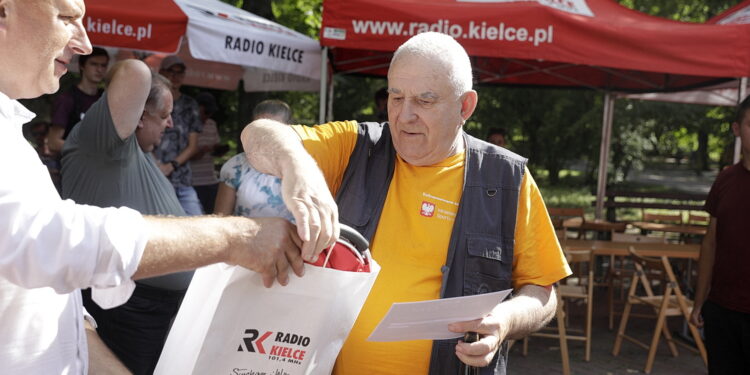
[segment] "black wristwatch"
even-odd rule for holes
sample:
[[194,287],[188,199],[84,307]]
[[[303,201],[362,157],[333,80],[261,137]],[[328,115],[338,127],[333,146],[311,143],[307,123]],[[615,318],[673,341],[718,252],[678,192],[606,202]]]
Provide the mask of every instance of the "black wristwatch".
[[169,163],[172,165],[174,170],[175,170],[179,167],[179,163],[175,160],[171,160]]

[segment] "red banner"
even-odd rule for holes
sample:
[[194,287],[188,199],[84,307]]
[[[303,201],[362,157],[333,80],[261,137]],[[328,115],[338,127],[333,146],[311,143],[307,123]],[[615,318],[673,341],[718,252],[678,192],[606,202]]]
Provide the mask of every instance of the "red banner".
[[[611,0],[433,0],[429,1],[403,0],[325,0],[321,33],[321,45],[334,47],[334,63],[336,69],[371,74],[383,74],[392,51],[411,36],[424,31],[437,31],[454,36],[475,60],[475,68],[479,65],[488,70],[480,75],[480,81],[492,82],[493,74],[503,75],[502,83],[566,86],[582,86],[605,87],[626,75],[629,82],[623,88],[660,90],[667,88],[675,78],[665,74],[695,77],[737,77],[750,75],[750,28],[746,25],[712,25],[677,22],[651,16],[625,8]],[[699,81],[688,78],[680,86],[687,87]],[[612,74],[611,69],[627,70],[619,74]]]
[[168,53],[175,53],[179,48],[181,37],[186,34],[187,17],[172,0],[130,0],[126,2],[106,0],[85,0],[86,13],[83,19],[83,24],[88,34],[92,44],[96,45]]

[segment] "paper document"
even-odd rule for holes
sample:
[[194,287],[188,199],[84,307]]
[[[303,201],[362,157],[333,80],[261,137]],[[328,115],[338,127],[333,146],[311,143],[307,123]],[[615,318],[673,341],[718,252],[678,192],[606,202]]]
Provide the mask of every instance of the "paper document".
[[432,340],[439,339],[449,339],[463,336],[463,334],[449,331],[447,326],[451,323],[474,320],[485,316],[510,293],[511,289],[502,291],[477,295],[407,303],[394,303],[386,315],[371,334],[368,340],[381,342],[426,339]]

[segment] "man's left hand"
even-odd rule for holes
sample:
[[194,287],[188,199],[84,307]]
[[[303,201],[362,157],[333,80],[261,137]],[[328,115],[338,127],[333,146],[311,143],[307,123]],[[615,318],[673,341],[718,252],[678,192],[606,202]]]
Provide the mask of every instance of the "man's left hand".
[[476,367],[484,367],[490,364],[500,346],[505,339],[508,325],[501,321],[497,315],[491,313],[483,318],[471,321],[453,323],[448,326],[450,331],[459,333],[472,332],[477,332],[480,336],[479,340],[472,343],[467,343],[460,340],[456,346],[456,355],[465,364]]

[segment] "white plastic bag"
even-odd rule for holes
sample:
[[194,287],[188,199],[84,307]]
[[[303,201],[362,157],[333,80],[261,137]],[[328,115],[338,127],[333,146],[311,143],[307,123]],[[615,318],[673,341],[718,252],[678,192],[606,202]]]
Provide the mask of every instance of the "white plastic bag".
[[337,356],[359,313],[381,268],[370,258],[370,272],[351,272],[319,267],[306,264],[303,278],[291,274],[288,286],[281,286],[276,282],[272,288],[264,288],[260,275],[247,269],[219,264],[202,268],[196,271],[171,330],[155,371],[156,375],[190,374],[211,375],[272,375],[327,374],[331,372]]

